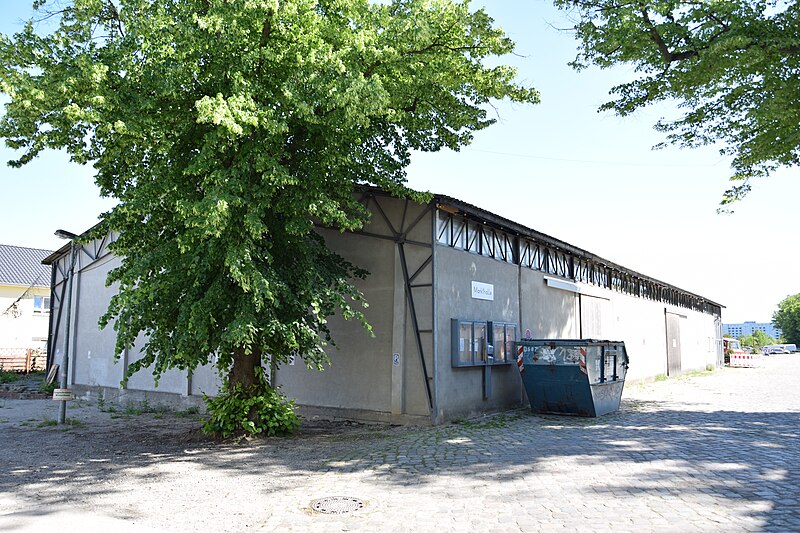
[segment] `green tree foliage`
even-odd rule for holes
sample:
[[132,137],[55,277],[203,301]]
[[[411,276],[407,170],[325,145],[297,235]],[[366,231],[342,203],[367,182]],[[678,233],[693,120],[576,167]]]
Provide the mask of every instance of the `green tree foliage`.
[[750,352],[754,351],[756,348],[755,340],[752,335],[741,335],[738,339],[742,347],[747,348],[751,351]]
[[685,113],[675,120],[661,120],[655,127],[666,134],[669,142],[687,148],[723,142],[722,154],[732,155],[733,185],[725,194],[722,203],[726,204],[739,199],[749,192],[752,178],[765,177],[780,166],[796,166],[800,160],[800,59],[800,5],[796,1],[726,0],[704,1],[668,0],[556,0],[554,4],[576,16],[575,32],[580,44],[578,56],[573,66],[580,69],[592,64],[605,68],[622,64],[633,65],[638,75],[631,81],[612,88],[613,100],[600,107],[624,116],[655,102],[677,100]]
[[51,2],[36,0],[37,17],[12,37],[0,36],[0,90],[10,96],[0,128],[7,145],[21,151],[12,166],[24,165],[46,148],[64,149],[75,162],[92,164],[102,193],[120,200],[97,232],[112,229],[120,234],[112,249],[124,260],[107,278],[118,290],[101,322],[117,329],[116,356],[145,333],[144,357],[130,365],[129,374],[150,366],[156,378],[169,368],[190,369],[211,362],[249,394],[262,394],[257,370],[269,353],[277,365],[298,353],[309,367],[321,368],[329,362],[322,346],[332,341],[326,319],[334,313],[366,323],[360,308],[364,300],[352,281],[367,274],[329,250],[313,229],[315,224],[347,230],[362,226],[369,214],[353,195],[358,184],[374,184],[400,195],[414,195],[403,186],[411,150],[458,149],[471,141],[473,133],[494,123],[486,109],[492,98],[534,104],[539,94],[514,82],[515,70],[505,65],[487,66],[484,60],[512,52],[513,44],[484,11],[471,12],[465,0],[400,0],[378,3],[367,0],[81,0]]
[[760,348],[760,347],[768,345],[776,344],[777,340],[768,335],[763,331],[759,330],[755,330],[752,336],[756,342],[756,346]]
[[776,344],[776,340],[761,330],[756,330],[750,335],[746,335],[739,337],[739,340],[742,345],[750,348],[757,352],[761,347],[769,345]]
[[795,294],[784,299],[778,305],[778,310],[773,314],[772,321],[774,325],[782,331],[782,337],[785,343],[800,345],[800,294]]

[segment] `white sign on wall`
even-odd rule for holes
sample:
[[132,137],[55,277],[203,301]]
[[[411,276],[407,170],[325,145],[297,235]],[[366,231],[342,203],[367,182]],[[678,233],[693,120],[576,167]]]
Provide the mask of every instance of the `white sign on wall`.
[[494,297],[494,285],[475,281],[471,281],[471,287],[472,289],[471,294],[473,299],[476,299],[493,301]]

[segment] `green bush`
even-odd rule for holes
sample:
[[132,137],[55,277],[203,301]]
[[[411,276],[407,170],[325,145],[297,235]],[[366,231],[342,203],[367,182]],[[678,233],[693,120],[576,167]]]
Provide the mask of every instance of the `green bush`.
[[245,389],[240,383],[231,388],[227,383],[217,396],[212,398],[204,395],[210,417],[202,428],[205,433],[226,438],[237,435],[252,435],[273,436],[291,433],[299,427],[300,422],[295,410],[294,402],[289,400],[277,390],[269,386],[261,371],[254,389]]
[[54,390],[59,387],[55,381],[49,384],[46,380],[41,382],[39,386],[39,390],[44,393],[52,395]]
[[4,369],[0,368],[0,384],[11,383],[17,381],[21,378],[21,374],[17,372],[2,370]]

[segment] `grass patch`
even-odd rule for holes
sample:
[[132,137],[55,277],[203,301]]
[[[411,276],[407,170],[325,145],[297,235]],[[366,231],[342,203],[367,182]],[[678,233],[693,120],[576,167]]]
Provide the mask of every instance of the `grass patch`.
[[509,422],[522,418],[522,415],[517,414],[513,415],[501,414],[485,419],[473,419],[467,420],[459,419],[454,421],[453,423],[466,429],[483,429],[506,428]]
[[0,369],[0,384],[11,383],[15,382],[21,379],[22,374],[17,372],[7,371]]
[[152,412],[152,409],[150,405],[147,400],[144,400],[139,402],[126,405],[121,413],[127,416],[137,416],[146,413]]
[[669,377],[665,374],[659,374],[655,376],[655,381],[658,382],[662,382],[667,380],[668,378]]
[[175,416],[181,418],[185,418],[193,416],[199,414],[199,408],[195,406],[192,406],[182,410],[175,412]]
[[178,418],[187,418],[200,414],[199,408],[195,406],[191,406],[185,409],[178,411],[174,411],[165,405],[153,405],[146,399],[141,401],[128,403],[123,406],[116,404],[106,400],[101,395],[96,402],[97,410],[110,414],[112,419],[127,418],[148,414],[152,415],[154,419],[163,419],[168,413]]
[[[701,377],[710,376],[714,371],[714,367],[711,365],[708,365],[705,370],[700,370],[688,372],[681,375],[678,379],[687,379],[697,377]],[[708,367],[712,367],[709,369]]]
[[[125,405],[122,411],[119,412],[121,416],[129,417],[133,416],[137,416],[145,414],[151,414],[156,415],[156,418],[160,418],[170,411],[168,407],[163,405],[151,405],[146,399],[141,401]],[[108,412],[117,412],[109,406]]]
[[[35,424],[35,427],[39,428],[43,428],[57,426],[59,425],[56,419],[45,418],[45,419]],[[84,422],[76,418],[71,418],[69,417],[65,419],[65,425],[73,427],[81,427],[86,426]],[[29,419],[19,424],[25,426],[31,426],[37,420],[33,419]]]

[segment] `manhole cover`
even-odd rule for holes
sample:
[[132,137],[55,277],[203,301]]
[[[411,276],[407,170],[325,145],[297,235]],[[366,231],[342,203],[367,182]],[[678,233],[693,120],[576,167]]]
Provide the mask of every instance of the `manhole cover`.
[[364,501],[354,497],[340,496],[333,496],[320,499],[311,502],[311,508],[317,512],[327,514],[342,514],[362,509],[365,505]]

